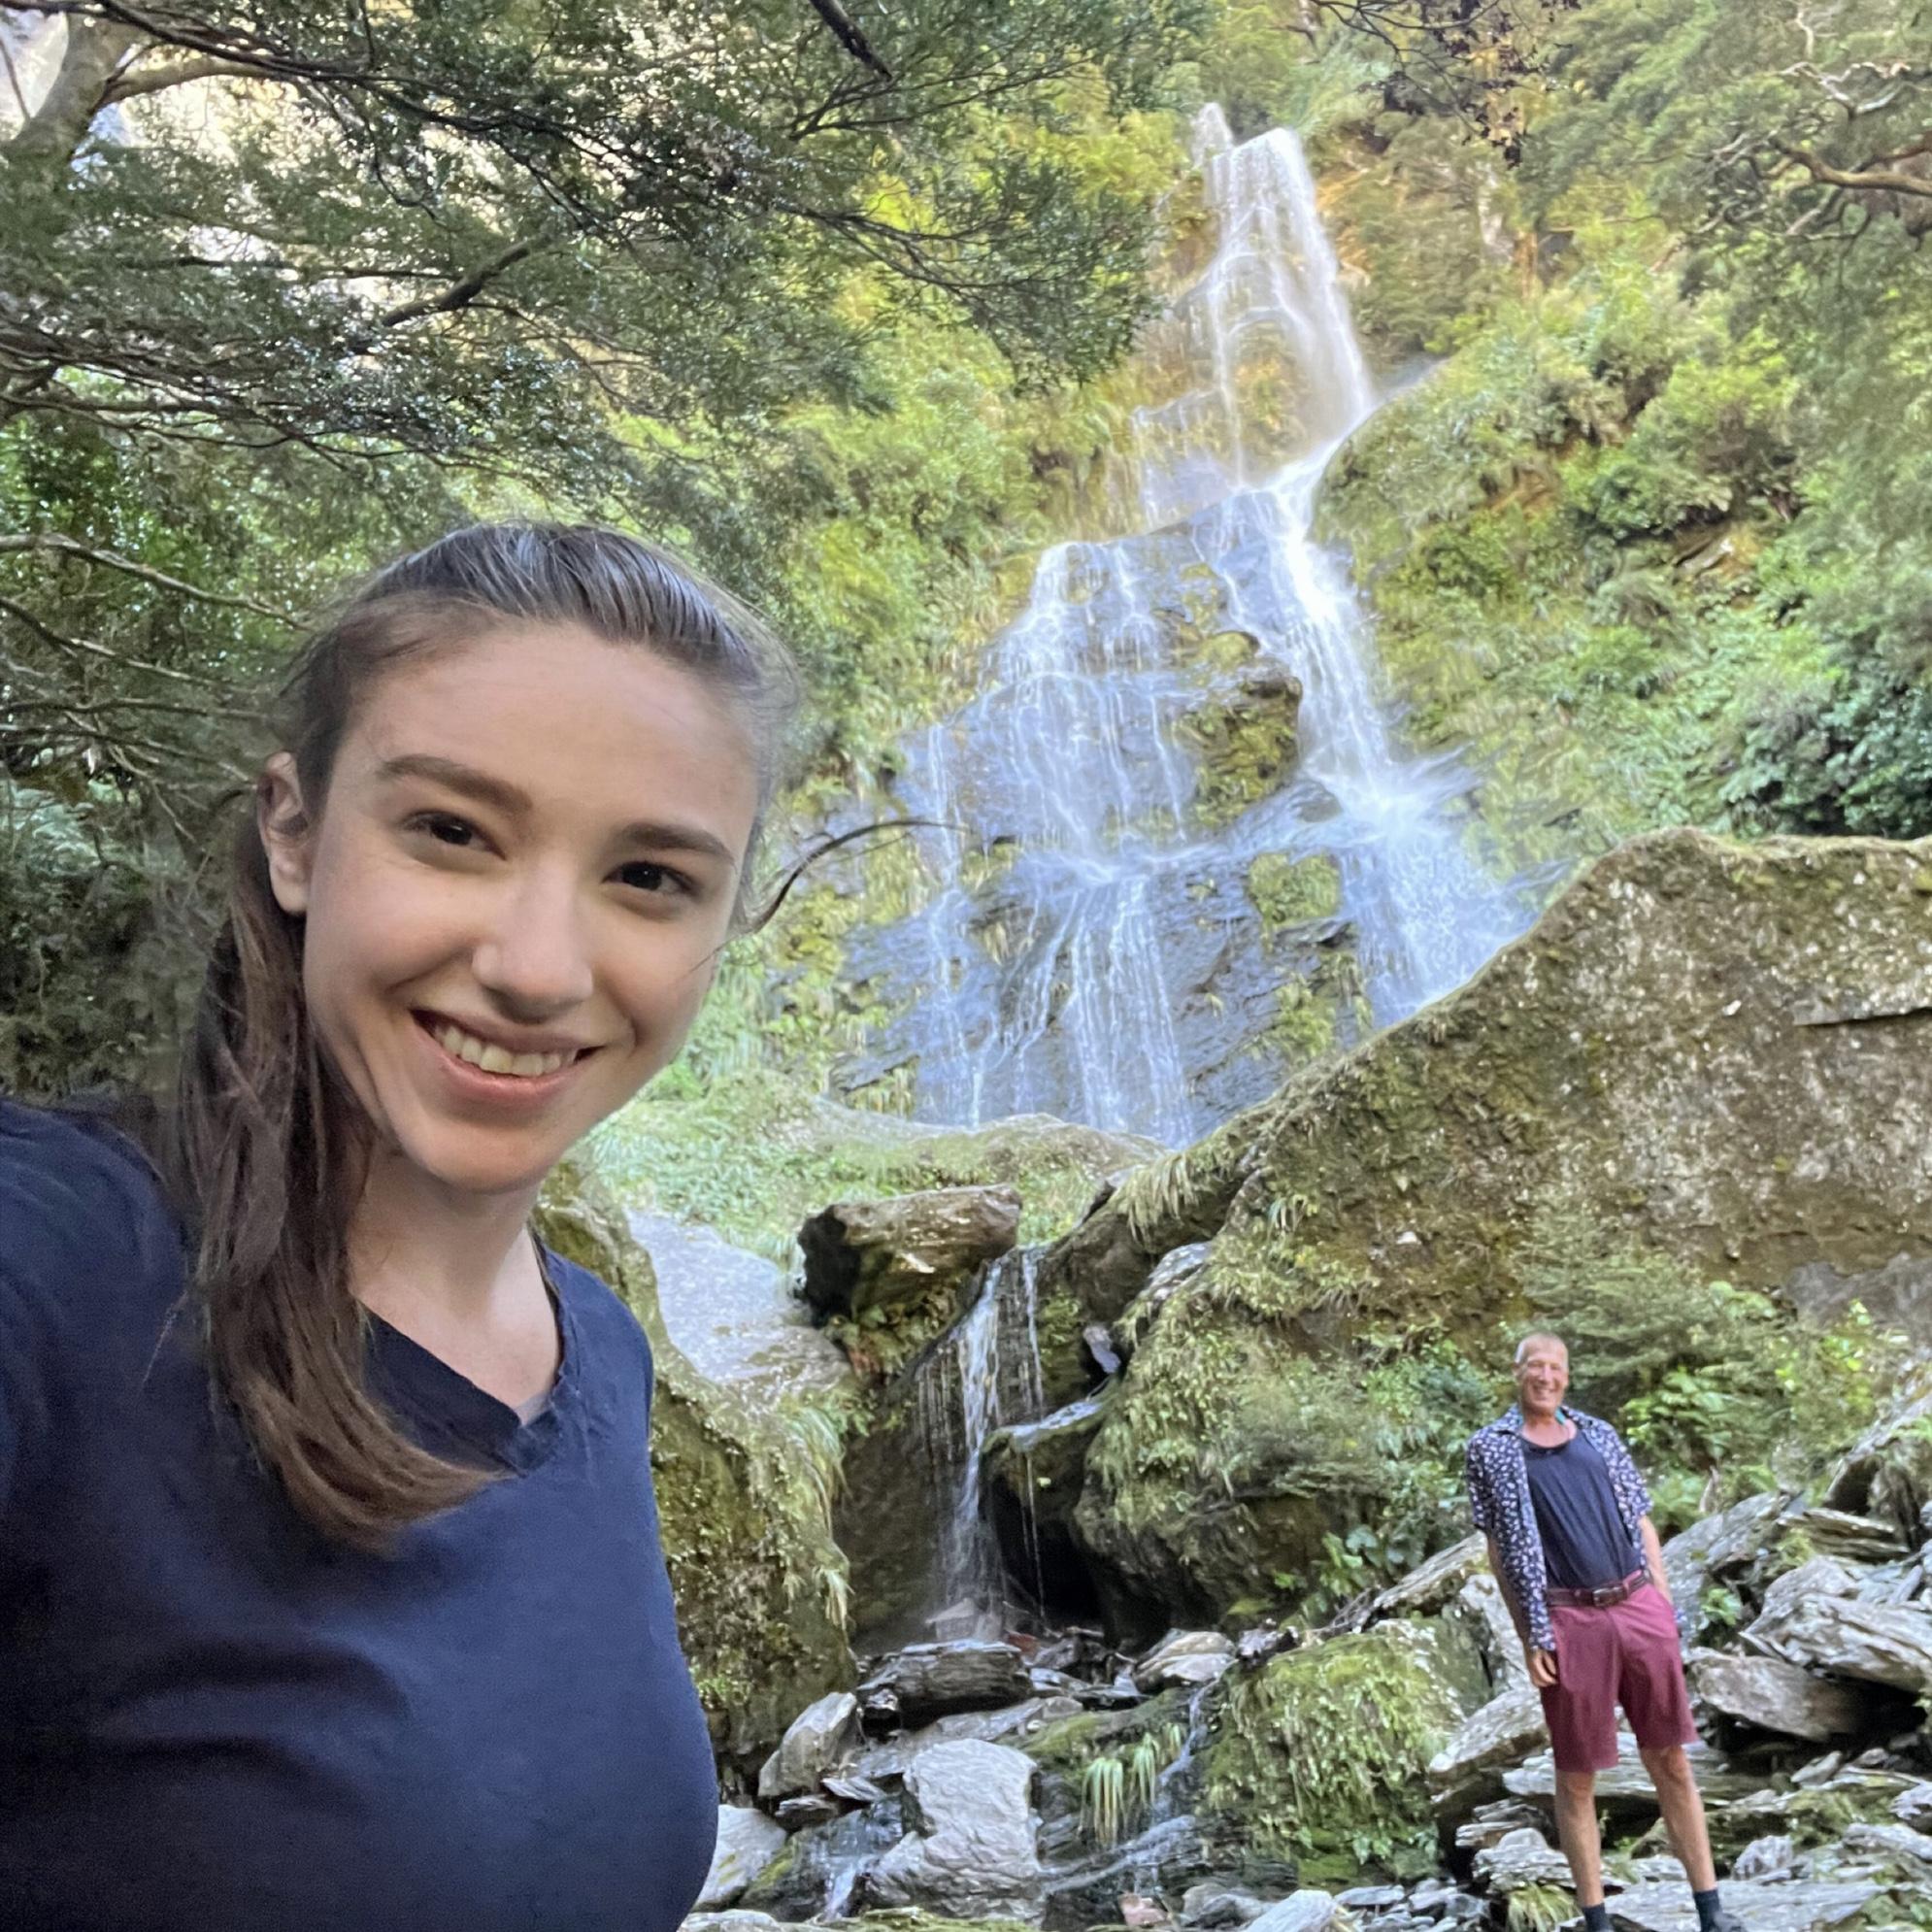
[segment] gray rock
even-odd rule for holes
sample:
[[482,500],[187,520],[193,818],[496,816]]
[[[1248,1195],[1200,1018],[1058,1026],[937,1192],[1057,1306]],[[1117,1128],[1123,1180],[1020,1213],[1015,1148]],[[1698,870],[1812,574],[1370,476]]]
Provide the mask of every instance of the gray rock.
[[1890,1808],[1893,1815],[1902,1822],[1916,1829],[1932,1831],[1932,1782],[1914,1785],[1896,1796]]
[[999,1708],[1025,1702],[1032,1688],[1021,1651],[1012,1645],[977,1639],[913,1646],[892,1655],[861,1685],[858,1695],[870,1705],[888,1699],[906,1724],[914,1727],[949,1713]]
[[1794,1864],[1795,1852],[1792,1838],[1782,1835],[1768,1835],[1752,1840],[1732,1862],[1731,1877],[1737,1880],[1763,1880],[1790,1872]]
[[1779,1293],[1803,1315],[1822,1327],[1829,1324],[1858,1301],[1882,1332],[1904,1332],[1919,1351],[1932,1350],[1932,1257],[1901,1253],[1878,1268],[1843,1273],[1822,1260],[1799,1266],[1782,1287]]
[[1456,1828],[1454,1842],[1458,1849],[1473,1851],[1495,1846],[1511,1832],[1528,1826],[1540,1829],[1548,1822],[1548,1815],[1542,1807],[1513,1798],[1506,1798],[1477,1808],[1471,1818]]
[[1336,1895],[1335,1905],[1354,1913],[1379,1913],[1403,1905],[1407,1897],[1400,1885],[1352,1887]]
[[1888,1520],[1824,1507],[1815,1507],[1792,1513],[1780,1523],[1780,1538],[1788,1537],[1803,1548],[1855,1565],[1888,1562],[1910,1552],[1898,1526]]
[[1132,1674],[1136,1687],[1149,1694],[1172,1687],[1197,1687],[1216,1682],[1233,1664],[1236,1649],[1234,1642],[1217,1631],[1172,1631],[1134,1666]]
[[1760,1614],[1782,1615],[1797,1603],[1812,1596],[1856,1596],[1862,1574],[1830,1554],[1812,1557],[1767,1583],[1760,1602]]
[[1857,1822],[1848,1827],[1841,1842],[1844,1848],[1855,1855],[1875,1856],[1901,1867],[1917,1878],[1932,1879],[1932,1837],[1904,1824],[1884,1825]]
[[1664,1853],[1634,1858],[1631,1862],[1633,1881],[1637,1882],[1671,1882],[1683,1883],[1687,1882],[1687,1873],[1682,1861],[1672,1854]]
[[1183,1896],[1180,1916],[1184,1925],[1202,1928],[1202,1932],[1225,1932],[1226,1928],[1248,1925],[1266,1911],[1266,1905],[1249,1894],[1213,1882],[1202,1882],[1186,1888]]
[[1691,1689],[1711,1711],[1746,1726],[1819,1743],[1857,1735],[1865,1726],[1865,1705],[1858,1692],[1840,1682],[1829,1681],[1774,1657],[1697,1649],[1687,1660],[1687,1676]]
[[908,1306],[945,1296],[961,1312],[982,1268],[1016,1245],[1020,1208],[1019,1194],[1010,1186],[970,1186],[928,1190],[881,1200],[836,1203],[809,1218],[797,1232],[803,1258],[802,1297],[819,1318],[861,1316],[871,1309]]
[[870,1869],[867,1895],[880,1905],[915,1907],[960,1918],[1004,1916],[1038,1921],[1044,1884],[1030,1798],[1035,1766],[1024,1754],[1004,1746],[970,1740],[941,1745],[916,1757],[906,1772],[909,1832]]
[[1445,1620],[1461,1626],[1476,1644],[1497,1694],[1531,1687],[1523,1648],[1496,1580],[1485,1572],[1471,1577],[1444,1612]]
[[760,1770],[757,1796],[767,1804],[815,1790],[823,1773],[837,1764],[857,1745],[859,1735],[857,1699],[849,1692],[832,1692],[813,1703],[793,1720],[781,1742]]
[[1250,1922],[1250,1932],[1322,1932],[1335,1920],[1337,1902],[1331,1894],[1317,1888],[1302,1888],[1269,1909],[1258,1918]]
[[1567,1885],[1571,1882],[1568,1863],[1562,1852],[1549,1845],[1539,1828],[1525,1826],[1509,1832],[1496,1844],[1477,1852],[1472,1867],[1477,1881],[1505,1895],[1531,1885]]
[[701,1911],[695,1911],[683,1921],[681,1932],[782,1932],[781,1921],[762,1912],[740,1910]]
[[904,1829],[903,1809],[896,1796],[885,1803],[842,1815],[833,1821],[799,1831],[756,1877],[740,1901],[742,1909],[768,1914],[787,1923],[817,1917],[834,1902],[849,1897],[870,1861],[898,1840]]
[[1479,1804],[1504,1795],[1503,1772],[1518,1762],[1546,1737],[1541,1698],[1527,1683],[1491,1700],[1464,1721],[1427,1768],[1427,1776],[1439,1816],[1451,1819],[1465,1815]]
[[695,1907],[701,1913],[716,1912],[734,1903],[787,1841],[785,1831],[754,1808],[720,1805],[718,1812],[717,1834],[711,1866]]
[[988,1711],[954,1713],[914,1730],[903,1732],[860,1749],[851,1759],[849,1768],[853,1775],[878,1782],[888,1782],[902,1778],[916,1757],[939,1745],[970,1740],[990,1742],[1016,1741],[1060,1716],[1076,1715],[1082,1707],[1072,1699],[1030,1698],[1021,1703]]
[[830,1824],[843,1815],[845,1808],[833,1797],[821,1790],[786,1798],[778,1804],[775,1814],[779,1825],[787,1833],[798,1833]]
[[1672,1596],[1694,1638],[1702,1598],[1709,1587],[1740,1578],[1758,1558],[1774,1523],[1788,1505],[1788,1498],[1771,1492],[1749,1497],[1719,1514],[1702,1518],[1662,1546]]
[[1911,1605],[1876,1605],[1846,1598],[1812,1598],[1786,1605],[1781,1612],[1757,1619],[1745,1634],[1750,1646],[1794,1664],[1899,1688],[1920,1696],[1932,1695],[1932,1612]]
[[1907,1540],[1923,1544],[1932,1534],[1932,1386],[1928,1386],[1878,1422],[1831,1474],[1822,1501],[1832,1507],[1890,1521]]
[[[1625,1814],[1653,1813],[1657,1809],[1654,1788],[1638,1755],[1634,1736],[1620,1731],[1618,1765],[1598,1775],[1594,1793],[1600,1806]],[[1720,1756],[1701,1743],[1686,1748],[1693,1778],[1707,1804],[1754,1793],[1763,1782],[1753,1775],[1732,1771]],[[1503,1777],[1505,1788],[1517,1797],[1553,1801],[1555,1779],[1552,1753],[1545,1749]]]
[[[1730,1882],[1723,1885],[1723,1902],[1750,1932],[1819,1932],[1854,1917],[1879,1893],[1880,1887],[1869,1882]],[[1698,1919],[1687,1891],[1681,1882],[1634,1886],[1608,1901],[1613,1924],[1625,1932],[1697,1932]]]
[[1400,1616],[1426,1616],[1436,1614],[1452,1601],[1472,1579],[1486,1572],[1485,1538],[1479,1532],[1437,1553],[1375,1597],[1369,1611],[1370,1619]]

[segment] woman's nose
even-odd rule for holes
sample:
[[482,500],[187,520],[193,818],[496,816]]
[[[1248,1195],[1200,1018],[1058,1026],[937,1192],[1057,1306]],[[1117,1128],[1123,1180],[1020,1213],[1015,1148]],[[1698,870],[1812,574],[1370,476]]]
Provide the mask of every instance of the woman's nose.
[[533,1019],[555,1015],[588,998],[595,977],[572,882],[535,872],[499,896],[473,956],[473,969],[480,983],[515,1016]]

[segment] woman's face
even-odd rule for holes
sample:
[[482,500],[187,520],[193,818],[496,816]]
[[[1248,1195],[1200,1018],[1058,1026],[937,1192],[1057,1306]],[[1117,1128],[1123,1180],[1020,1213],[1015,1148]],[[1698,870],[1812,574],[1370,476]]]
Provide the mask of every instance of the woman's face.
[[609,644],[572,625],[506,624],[382,674],[342,742],[318,823],[305,823],[289,758],[273,760],[262,820],[277,901],[305,921],[303,975],[309,1014],[325,1051],[375,1125],[380,1144],[444,1187],[472,1195],[532,1190],[576,1140],[630,1098],[674,1057],[705,999],[728,926],[757,803],[754,754],[737,716],[694,676],[645,649]]

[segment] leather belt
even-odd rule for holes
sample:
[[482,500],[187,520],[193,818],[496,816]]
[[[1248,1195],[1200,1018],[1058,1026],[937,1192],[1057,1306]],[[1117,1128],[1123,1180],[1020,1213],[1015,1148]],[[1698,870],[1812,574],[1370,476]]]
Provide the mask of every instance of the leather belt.
[[1603,1608],[1623,1602],[1649,1582],[1648,1573],[1639,1568],[1616,1583],[1588,1590],[1549,1587],[1546,1593],[1549,1603],[1558,1606]]

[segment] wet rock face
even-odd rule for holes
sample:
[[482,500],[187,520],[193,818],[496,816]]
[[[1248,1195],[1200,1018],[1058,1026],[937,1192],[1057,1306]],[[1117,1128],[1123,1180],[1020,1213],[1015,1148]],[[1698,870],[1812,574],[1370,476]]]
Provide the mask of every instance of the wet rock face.
[[757,1793],[762,1802],[773,1803],[814,1791],[825,1774],[854,1750],[859,1739],[858,1700],[849,1692],[833,1692],[812,1704],[793,1720],[780,1744],[760,1771]]
[[915,1645],[896,1653],[860,1686],[859,1698],[869,1711],[888,1713],[902,1724],[918,1726],[950,1713],[992,1709],[1024,1701],[1033,1689],[1020,1650],[1009,1644],[967,1639],[945,1643]]
[[[1528,1288],[1553,1224],[1601,1254],[1647,1254],[1713,1279],[1772,1290],[1814,1263],[1850,1275],[1932,1249],[1932,898],[1918,889],[1932,844],[1777,840],[1745,849],[1685,831],[1637,839],[1595,863],[1464,988],[1216,1130],[1151,1186],[1131,1183],[1042,1259],[1040,1280],[1111,1321],[1168,1249],[1211,1236],[1206,1267],[1163,1308],[1134,1352],[1090,1452],[1078,1523],[1091,1552],[1181,1617],[1216,1618],[1269,1575],[1309,1576],[1338,1519],[1376,1518],[1391,1478],[1376,1454],[1339,1457],[1362,1402],[1354,1336],[1424,1323],[1477,1353],[1491,1349],[1497,1321],[1529,1314]],[[1299,1444],[1288,1429],[1268,1463],[1235,1469],[1284,1386],[1311,1417]]]
[[785,1831],[755,1809],[729,1805],[719,1807],[717,1834],[712,1864],[696,1906],[699,1912],[713,1912],[733,1904],[786,1843]]

